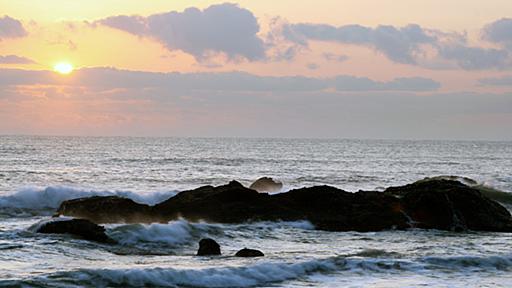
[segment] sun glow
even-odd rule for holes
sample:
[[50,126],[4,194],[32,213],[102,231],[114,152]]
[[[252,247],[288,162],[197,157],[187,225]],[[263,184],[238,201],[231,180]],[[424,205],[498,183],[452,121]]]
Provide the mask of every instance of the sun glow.
[[61,74],[70,74],[74,69],[73,65],[67,62],[59,62],[61,63],[57,63],[54,67],[54,71]]

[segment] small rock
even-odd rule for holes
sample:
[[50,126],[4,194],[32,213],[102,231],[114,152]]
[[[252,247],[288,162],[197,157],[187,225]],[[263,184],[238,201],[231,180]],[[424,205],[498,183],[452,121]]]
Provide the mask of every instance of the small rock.
[[220,245],[214,240],[209,238],[205,238],[200,240],[199,244],[199,248],[197,252],[197,256],[204,256],[221,255]]
[[41,233],[52,234],[69,234],[80,237],[82,239],[94,241],[102,243],[107,243],[112,244],[117,242],[105,234],[105,228],[90,221],[85,219],[68,219],[66,220],[57,220],[48,222],[41,225],[35,232]]
[[238,251],[235,255],[237,257],[263,257],[264,255],[264,253],[258,250],[245,248],[243,249]]
[[276,181],[273,179],[269,177],[263,177],[258,179],[253,183],[251,184],[249,188],[255,190],[259,192],[278,192],[282,189],[283,185],[281,182]]

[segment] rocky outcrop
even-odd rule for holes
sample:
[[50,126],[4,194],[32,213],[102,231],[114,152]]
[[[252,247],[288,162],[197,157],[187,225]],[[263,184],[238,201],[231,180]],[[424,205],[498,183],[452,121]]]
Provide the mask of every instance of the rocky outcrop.
[[285,221],[308,220],[318,229],[334,231],[377,231],[391,229],[405,229],[411,227],[455,230],[512,231],[512,219],[510,213],[501,205],[483,195],[476,189],[453,180],[437,179],[429,179],[404,186],[388,188],[385,192],[363,191],[352,193],[328,186],[319,186],[297,189],[284,193],[270,195],[247,188],[235,181],[219,187],[206,186],[180,193],[163,202],[151,207],[126,199],[114,197],[96,197],[67,201],[62,204],[58,212],[64,215],[87,218],[98,223],[111,222],[143,222],[158,221],[165,222],[182,217],[190,221],[204,220],[209,222],[234,223],[253,221]]
[[512,226],[511,216],[508,210],[498,203],[484,196],[478,189],[465,185],[458,181],[444,180],[428,180],[428,179],[411,184],[399,187],[388,188],[384,193],[389,195],[393,195],[400,198],[406,214],[410,216],[415,227],[457,231],[462,230],[489,231],[495,231],[512,232]]
[[209,238],[205,238],[200,240],[199,244],[199,248],[197,252],[197,256],[214,256],[221,255],[221,251],[220,246],[215,240]]
[[280,182],[274,180],[274,179],[267,177],[263,177],[256,180],[256,181],[251,184],[249,188],[255,190],[259,192],[278,192],[282,190],[283,184]]
[[42,225],[35,231],[39,233],[54,234],[70,234],[86,240],[94,241],[102,243],[114,244],[116,242],[105,234],[105,228],[85,219],[66,219],[64,220],[58,219],[41,224]]
[[250,249],[245,248],[240,250],[234,255],[237,257],[262,257],[264,256],[263,252],[259,251],[260,250]]
[[57,215],[69,215],[74,217],[88,219],[97,223],[149,223],[154,221],[151,216],[151,208],[147,205],[137,203],[130,199],[114,196],[94,196],[92,197],[75,199],[63,202],[58,209]]

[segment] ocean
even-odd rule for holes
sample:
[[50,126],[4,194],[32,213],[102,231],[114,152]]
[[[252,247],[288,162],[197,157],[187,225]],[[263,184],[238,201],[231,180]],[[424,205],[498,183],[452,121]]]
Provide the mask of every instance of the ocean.
[[[407,184],[430,176],[454,175],[473,179],[478,186],[488,188],[510,211],[512,204],[512,142],[308,139],[169,138],[0,136],[0,287],[323,287],[512,287],[512,234],[485,232],[455,232],[413,229],[404,231],[362,232],[334,232],[318,231],[307,221],[246,223],[233,225],[179,220],[166,223],[140,224],[106,224],[107,234],[120,243],[112,245],[94,243],[65,235],[51,235],[34,233],[39,222],[49,219],[61,202],[65,200],[96,195],[116,195],[130,198],[141,203],[156,204],[169,198],[181,191],[205,185],[220,185],[236,180],[247,186],[260,177],[268,176],[283,182],[283,192],[294,188],[317,185],[331,185],[347,191],[370,190],[381,191],[387,187]],[[208,237],[215,239],[221,246],[223,257],[197,257],[198,240]],[[265,257],[248,259],[232,257],[236,251],[245,247],[265,252]]]

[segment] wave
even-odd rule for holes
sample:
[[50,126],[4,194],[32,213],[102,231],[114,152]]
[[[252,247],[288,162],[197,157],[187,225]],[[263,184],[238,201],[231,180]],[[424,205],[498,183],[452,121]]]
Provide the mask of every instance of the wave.
[[294,263],[267,262],[243,267],[230,267],[195,269],[151,268],[117,269],[85,269],[76,271],[60,272],[44,277],[40,277],[27,282],[31,284],[48,285],[54,285],[58,283],[62,283],[86,286],[107,287],[111,286],[132,287],[143,287],[147,286],[170,287],[252,287],[265,284],[276,283],[299,278],[314,273],[326,273],[336,271],[346,264],[346,260],[340,257],[334,257],[326,259]]
[[23,188],[16,192],[10,195],[0,197],[0,209],[0,214],[15,215],[19,216],[25,214],[29,216],[38,215],[48,215],[49,212],[55,210],[64,201],[83,197],[102,196],[118,196],[132,199],[136,202],[146,204],[153,205],[166,200],[178,193],[174,191],[154,192],[146,194],[141,194],[129,191],[119,191],[97,190],[83,189],[64,186],[50,186],[45,188],[31,187]]
[[476,256],[446,257],[425,257],[414,260],[386,259],[335,256],[322,259],[317,259],[295,263],[287,262],[259,262],[246,266],[224,266],[216,268],[188,269],[163,268],[93,269],[86,269],[58,272],[19,281],[0,281],[0,285],[9,285],[13,286],[26,284],[44,286],[49,286],[61,284],[83,286],[108,287],[144,287],[148,286],[167,287],[248,287],[267,285],[275,285],[282,282],[304,278],[321,274],[335,274],[341,277],[347,277],[355,274],[360,276],[365,275],[373,276],[377,273],[401,275],[405,272],[415,274],[438,277],[442,274],[448,274],[459,273],[466,276],[468,272],[481,272],[500,271],[508,274],[512,269],[512,258],[501,256],[480,257]]
[[476,270],[482,270],[487,271],[491,269],[499,270],[504,271],[508,271],[512,270],[512,256],[489,256],[485,257],[475,256],[444,257],[425,257],[421,259],[421,262],[431,265],[429,268],[447,268],[465,270],[469,268]]
[[291,229],[311,230],[315,228],[309,221],[302,221],[286,222],[282,221],[276,222],[258,222],[238,224],[227,224],[198,222],[189,222],[183,219],[172,221],[165,224],[161,223],[143,224],[115,224],[107,225],[107,234],[118,242],[123,248],[115,247],[112,251],[118,254],[143,254],[160,255],[175,254],[175,249],[187,247],[191,245],[196,245],[201,238],[212,238],[217,239],[226,237],[233,238],[248,237],[252,239],[256,237],[255,232],[259,235],[264,234],[268,231],[275,234],[277,229]]
[[175,221],[172,221],[166,224],[157,223],[149,224],[112,225],[108,229],[107,233],[119,243],[123,245],[132,245],[148,243],[155,243],[159,245],[163,244],[173,247],[191,243],[192,240],[198,240],[202,237],[218,235],[222,235],[223,233],[220,225],[212,225],[205,223],[191,223],[185,220],[179,220]]

